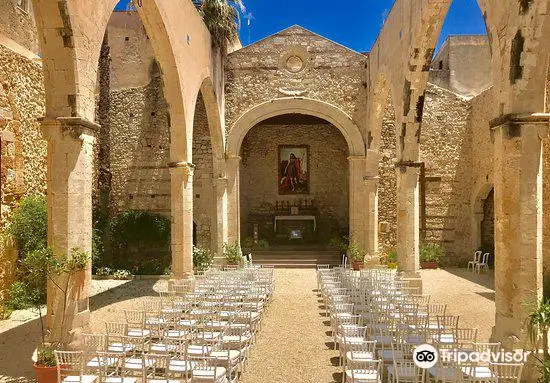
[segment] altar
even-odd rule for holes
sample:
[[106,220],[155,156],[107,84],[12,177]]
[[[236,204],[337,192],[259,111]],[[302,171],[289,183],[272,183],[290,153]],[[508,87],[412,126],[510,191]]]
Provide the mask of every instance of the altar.
[[316,230],[316,217],[313,215],[276,215],[274,218],[274,232],[278,231],[277,230],[277,225],[278,221],[312,221],[313,223],[313,228],[315,232]]

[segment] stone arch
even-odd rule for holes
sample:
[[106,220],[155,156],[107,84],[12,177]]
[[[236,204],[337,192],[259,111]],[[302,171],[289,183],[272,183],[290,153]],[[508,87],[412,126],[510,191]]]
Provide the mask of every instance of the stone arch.
[[471,218],[472,230],[472,234],[471,253],[481,247],[482,241],[482,222],[484,218],[484,202],[494,188],[493,182],[486,182],[482,184],[473,192],[471,205],[472,211]]
[[[205,105],[212,149],[214,176],[220,178],[224,176],[225,172],[224,166],[225,146],[225,135],[223,129],[223,123],[221,119],[220,107],[211,78],[209,76],[203,80],[199,91]],[[200,96],[197,93],[197,98]]]
[[230,130],[227,141],[227,148],[226,152],[228,157],[238,157],[242,142],[248,131],[259,122],[274,116],[285,114],[306,114],[321,118],[333,124],[343,135],[348,145],[350,157],[365,157],[366,153],[364,141],[359,129],[348,115],[340,109],[332,105],[325,102],[307,98],[279,98],[257,105],[239,117]]

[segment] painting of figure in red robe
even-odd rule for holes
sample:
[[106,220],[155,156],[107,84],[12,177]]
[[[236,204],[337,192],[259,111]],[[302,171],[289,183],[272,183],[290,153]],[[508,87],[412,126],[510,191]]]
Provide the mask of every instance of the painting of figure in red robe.
[[304,145],[302,146],[279,146],[279,178],[278,182],[279,194],[309,194],[309,147]]

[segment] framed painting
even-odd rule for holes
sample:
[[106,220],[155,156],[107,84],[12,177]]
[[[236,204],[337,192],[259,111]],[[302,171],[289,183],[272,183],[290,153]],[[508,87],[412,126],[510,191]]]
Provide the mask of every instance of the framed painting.
[[285,195],[294,194],[309,194],[309,181],[309,147],[305,145],[294,146],[284,145],[279,146],[278,167],[278,186],[279,194]]

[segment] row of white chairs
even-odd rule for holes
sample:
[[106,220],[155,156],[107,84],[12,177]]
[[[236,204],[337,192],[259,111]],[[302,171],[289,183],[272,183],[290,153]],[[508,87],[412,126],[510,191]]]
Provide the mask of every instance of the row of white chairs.
[[409,281],[401,278],[394,270],[382,269],[365,269],[358,273],[344,268],[330,268],[323,266],[317,270],[319,292],[330,319],[335,348],[338,348],[343,372],[343,382],[360,383],[392,382],[422,383],[426,381],[441,382],[479,382],[520,381],[523,363],[460,363],[452,358],[447,362],[442,361],[427,370],[421,368],[414,362],[413,353],[417,346],[429,343],[439,350],[444,350],[455,356],[458,351],[467,353],[491,351],[496,352],[501,348],[500,343],[480,343],[477,339],[477,330],[460,326],[459,316],[449,314],[446,305],[430,303],[430,297],[418,294]]
[[196,383],[235,383],[244,371],[255,336],[260,327],[262,317],[272,297],[274,284],[273,268],[249,268],[234,270],[211,270],[192,282],[182,281],[171,285],[169,290],[160,292],[158,297],[152,297],[144,300],[133,309],[124,311],[125,322],[105,322],[105,333],[83,334],[84,346],[81,351],[55,351],[58,362],[58,383],[134,383],[138,382],[167,383],[191,382]]

